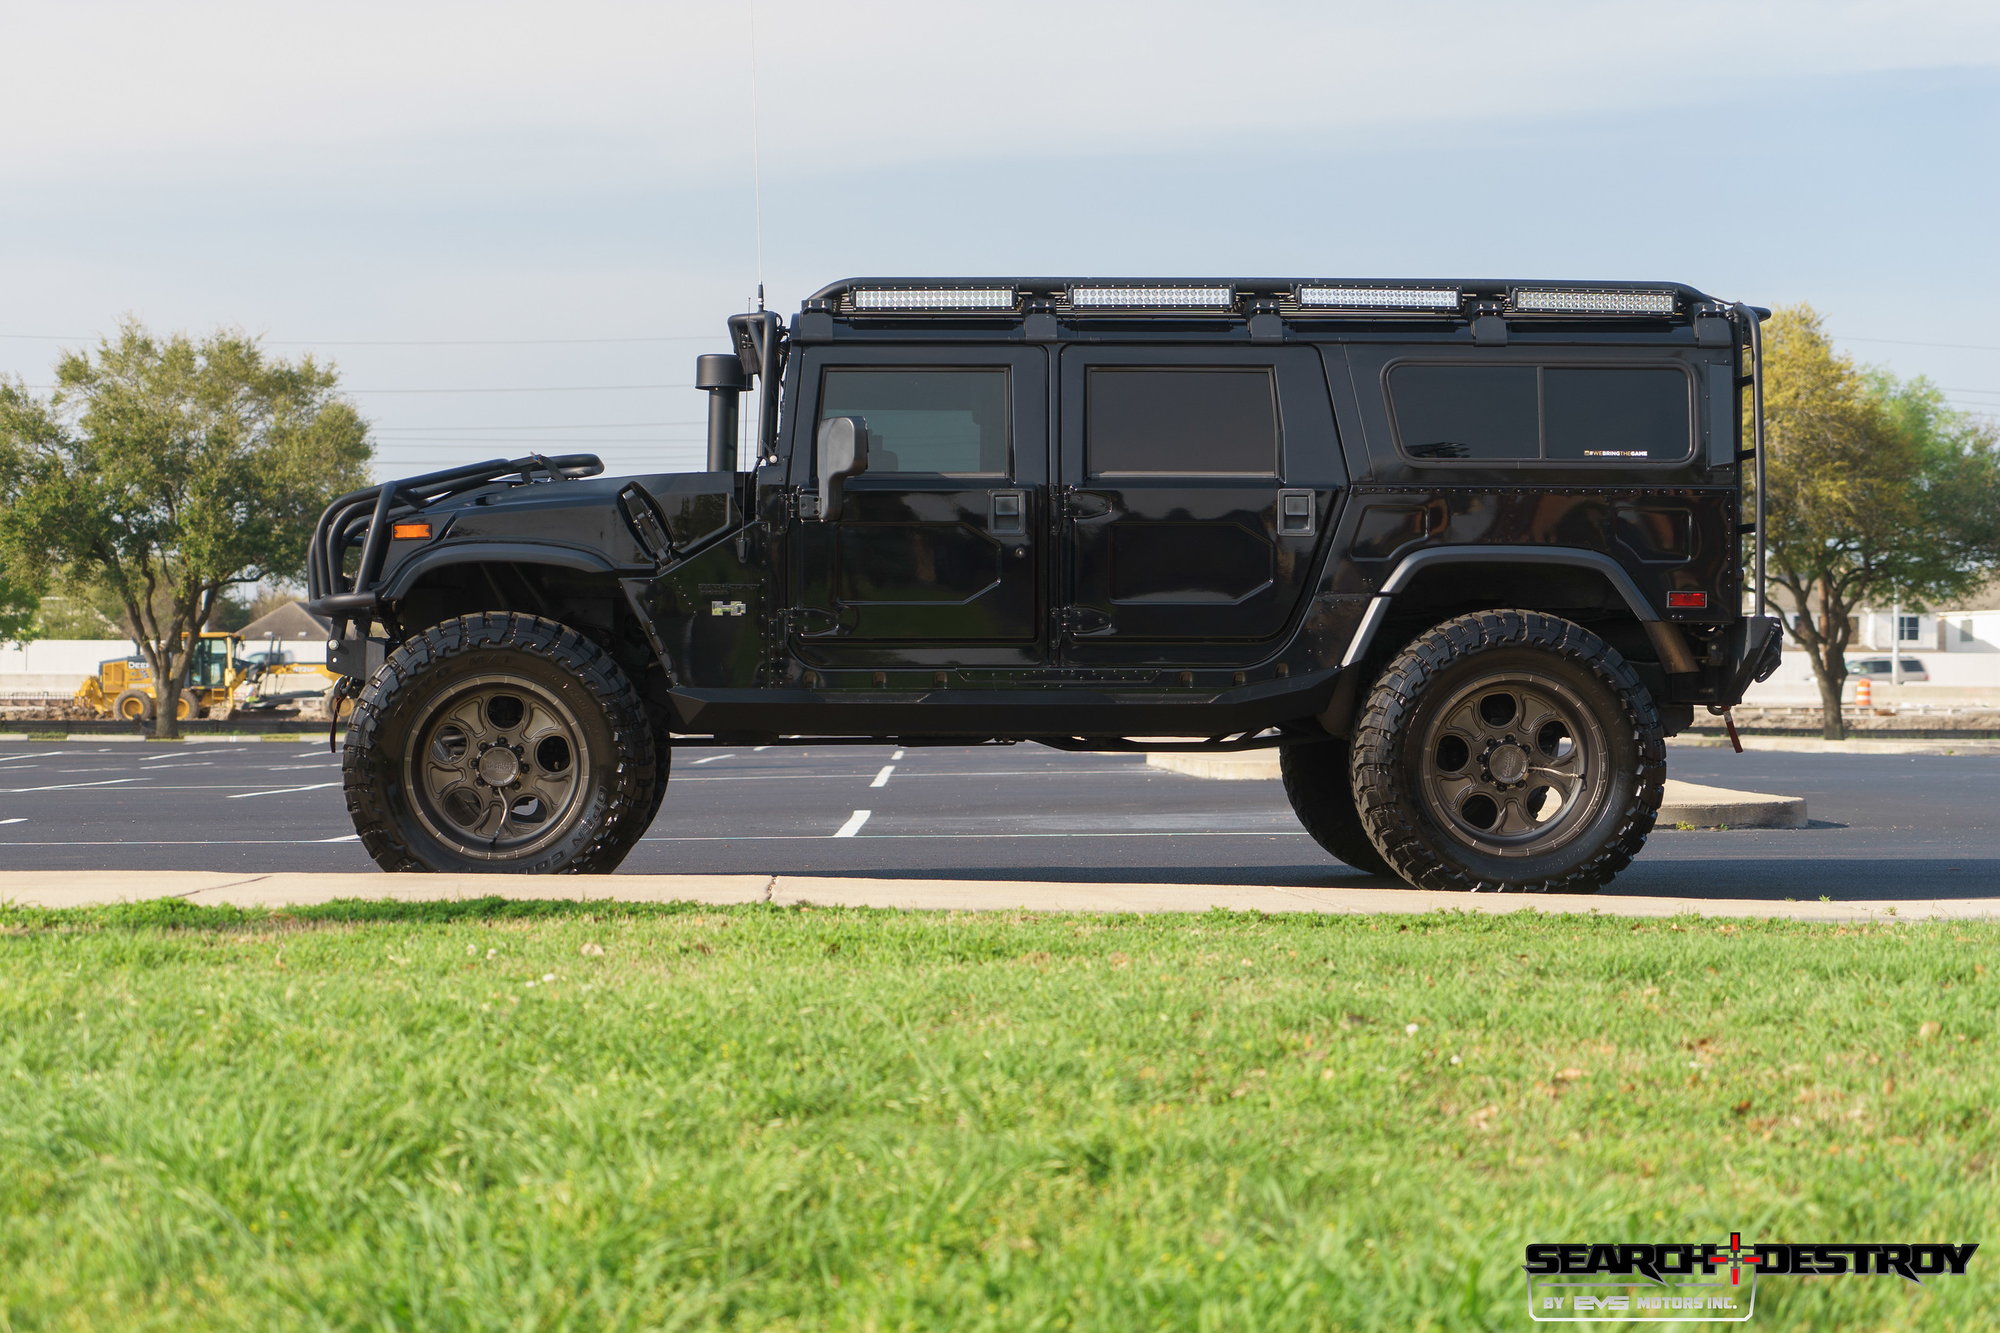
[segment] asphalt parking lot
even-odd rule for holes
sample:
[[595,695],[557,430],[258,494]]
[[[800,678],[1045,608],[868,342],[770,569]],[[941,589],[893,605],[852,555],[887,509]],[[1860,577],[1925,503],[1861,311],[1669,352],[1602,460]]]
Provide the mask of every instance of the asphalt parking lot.
[[[818,747],[680,751],[663,815],[622,869],[631,872],[1325,886],[1382,884],[1329,859],[1300,831],[1275,782],[1215,782],[1149,768],[1140,756],[1072,754],[1023,745],[981,748]],[[291,737],[283,742],[0,742],[0,867],[12,869],[370,870],[346,820],[336,760],[322,743]],[[1804,830],[1657,831],[1643,856],[1608,892],[1642,895],[1756,899],[2000,897],[1999,757],[1745,753],[1675,746],[1669,772],[1688,781],[1807,797],[1814,824]]]

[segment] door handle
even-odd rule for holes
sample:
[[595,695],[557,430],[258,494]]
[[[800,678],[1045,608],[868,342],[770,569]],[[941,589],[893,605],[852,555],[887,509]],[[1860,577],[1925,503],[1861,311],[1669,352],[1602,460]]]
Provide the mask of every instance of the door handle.
[[1313,491],[1302,489],[1283,489],[1278,492],[1278,536],[1314,536],[1316,531],[1316,496]]
[[1025,535],[1026,514],[1025,493],[1018,491],[999,491],[991,493],[989,529],[995,534],[1012,535]]

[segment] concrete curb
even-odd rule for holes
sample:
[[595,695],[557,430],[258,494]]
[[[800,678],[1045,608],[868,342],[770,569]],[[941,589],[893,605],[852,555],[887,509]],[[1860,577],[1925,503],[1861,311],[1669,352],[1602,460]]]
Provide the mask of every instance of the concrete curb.
[[[492,897],[519,901],[638,902],[881,908],[926,911],[1032,911],[1106,913],[1204,912],[1215,908],[1269,913],[1402,914],[1431,912],[1589,914],[1627,918],[1656,918],[1686,915],[1833,922],[1880,920],[2000,919],[2000,899],[1805,902],[1624,896],[1467,894],[1388,887],[1318,887],[1181,884],[1079,884],[1023,881],[893,880],[795,876],[701,876],[641,875],[574,876],[388,875],[368,873],[294,873],[259,875],[201,872],[0,871],[0,903],[27,907],[68,908],[173,898],[195,904],[276,907],[319,904],[341,899],[412,902],[456,901]],[[1345,871],[1361,883],[1385,883]]]
[[[1682,825],[1700,828],[1803,828],[1809,823],[1805,799],[1739,791],[1668,779],[1657,823],[1663,829]],[[1279,777],[1279,761],[1274,749],[1248,752],[1215,754],[1158,753],[1148,755],[1147,765],[1194,777],[1215,780],[1273,780]]]
[[[1984,739],[1884,738],[1856,737],[1841,741],[1830,741],[1820,738],[1745,735],[1740,738],[1746,751],[1771,751],[1809,753],[1931,755],[1936,756],[2000,756],[2000,740]],[[1685,734],[1670,740],[1671,745],[1695,748],[1729,748],[1727,738]]]

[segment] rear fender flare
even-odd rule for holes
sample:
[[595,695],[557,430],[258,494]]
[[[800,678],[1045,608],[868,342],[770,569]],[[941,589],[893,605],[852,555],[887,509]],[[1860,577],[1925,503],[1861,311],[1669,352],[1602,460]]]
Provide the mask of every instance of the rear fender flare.
[[1370,602],[1341,662],[1344,668],[1354,668],[1366,660],[1389,613],[1396,595],[1407,589],[1420,573],[1438,566],[1461,563],[1545,564],[1590,570],[1604,578],[1646,632],[1664,667],[1672,673],[1693,672],[1698,668],[1678,627],[1664,621],[1658,610],[1649,603],[1625,568],[1605,553],[1569,548],[1528,547],[1513,545],[1466,545],[1430,548],[1413,553],[1398,564]]

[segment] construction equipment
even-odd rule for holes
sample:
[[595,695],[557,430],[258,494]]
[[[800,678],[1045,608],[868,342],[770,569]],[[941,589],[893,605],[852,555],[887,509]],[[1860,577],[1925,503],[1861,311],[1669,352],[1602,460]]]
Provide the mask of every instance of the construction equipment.
[[[190,658],[186,680],[175,706],[176,720],[225,719],[237,710],[290,713],[312,720],[328,720],[334,688],[340,678],[318,664],[291,662],[273,640],[262,653],[246,656],[244,639],[230,632],[203,633]],[[148,663],[137,656],[103,661],[95,674],[85,678],[74,697],[100,714],[140,723],[151,721],[157,711],[157,686]]]
[[[236,635],[221,633],[202,633],[189,659],[185,683],[175,706],[175,717],[183,721],[206,716],[227,717],[237,689],[249,676],[236,651],[242,642]],[[129,721],[151,721],[157,709],[157,686],[149,664],[137,656],[103,661],[95,674],[85,678],[74,697],[97,712]]]

